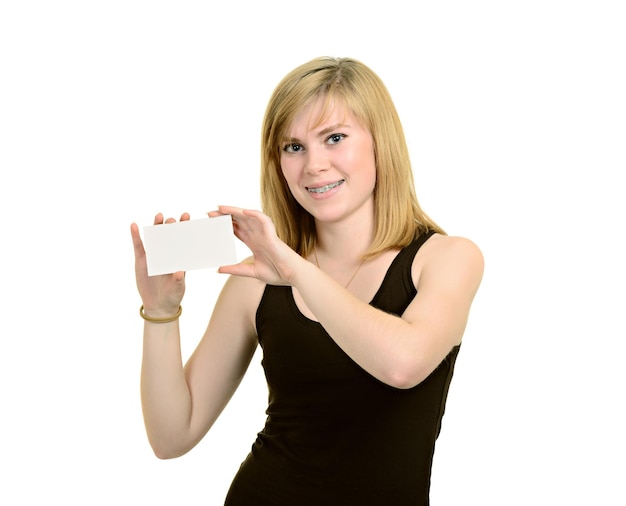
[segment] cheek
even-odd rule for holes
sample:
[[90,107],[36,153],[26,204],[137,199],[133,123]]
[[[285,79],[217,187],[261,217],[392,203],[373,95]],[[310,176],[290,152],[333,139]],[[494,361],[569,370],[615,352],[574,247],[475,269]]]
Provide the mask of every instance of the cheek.
[[293,192],[296,187],[297,189],[298,183],[298,178],[297,173],[298,175],[297,169],[295,168],[293,163],[283,163],[281,160],[281,164],[280,168],[283,176],[290,190]]
[[364,179],[370,180],[375,183],[377,175],[375,158],[373,152],[365,146],[362,150],[357,151],[353,153],[349,160],[345,160],[347,167],[352,167],[362,175]]
[[373,156],[363,158],[361,168],[362,166],[365,176],[364,178],[367,182],[367,184],[373,192],[376,185],[377,179],[377,173],[376,164],[375,160]]
[[292,170],[288,160],[281,156],[279,160],[280,165],[280,169],[285,179],[288,180],[290,179],[290,175],[292,172]]

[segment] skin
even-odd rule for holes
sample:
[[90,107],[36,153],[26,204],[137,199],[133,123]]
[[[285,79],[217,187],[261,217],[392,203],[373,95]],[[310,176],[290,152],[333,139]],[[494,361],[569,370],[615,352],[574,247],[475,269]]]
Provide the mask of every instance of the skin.
[[[394,388],[410,388],[423,381],[463,337],[470,307],[483,275],[483,257],[476,245],[467,239],[434,234],[420,249],[412,265],[412,277],[419,292],[401,317],[388,314],[369,305],[397,251],[391,250],[363,264],[360,259],[373,237],[373,192],[376,174],[372,135],[339,103],[320,125],[315,126],[321,104],[314,102],[299,112],[282,147],[281,168],[294,197],[316,219],[319,268],[314,258],[302,258],[278,238],[271,220],[263,212],[222,205],[208,216],[232,215],[235,235],[247,245],[253,256],[238,264],[220,267],[219,272],[229,274],[202,339],[185,366],[181,361],[179,323],[145,323],[141,384],[142,405],[148,437],[156,455],[162,458],[178,457],[194,447],[213,424],[240,383],[257,346],[255,315],[265,284],[291,286],[298,306],[304,315],[320,322],[336,343],[366,371]],[[144,250],[136,223],[130,226],[135,250],[137,286],[148,316],[161,317],[175,315],[184,294],[184,273],[148,278]],[[311,188],[327,187],[341,183],[326,192],[310,192]],[[172,223],[158,214],[154,224]],[[346,290],[345,285],[356,271],[356,275]],[[190,219],[185,213],[180,220]]]

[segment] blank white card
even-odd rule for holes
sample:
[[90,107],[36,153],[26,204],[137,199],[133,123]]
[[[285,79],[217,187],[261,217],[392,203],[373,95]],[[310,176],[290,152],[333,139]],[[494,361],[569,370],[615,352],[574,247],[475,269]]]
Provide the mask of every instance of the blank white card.
[[235,237],[233,232],[231,215],[225,215],[216,217],[191,220],[161,225],[147,226],[143,228],[143,240],[146,253],[148,274],[150,276],[232,264],[236,263]]

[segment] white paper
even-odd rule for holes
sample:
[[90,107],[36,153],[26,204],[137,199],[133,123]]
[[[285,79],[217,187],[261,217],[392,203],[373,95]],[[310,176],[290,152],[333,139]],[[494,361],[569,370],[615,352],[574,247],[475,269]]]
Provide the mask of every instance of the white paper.
[[235,237],[233,232],[231,215],[205,218],[160,225],[146,226],[143,230],[143,239],[147,260],[148,276],[227,265],[236,263]]

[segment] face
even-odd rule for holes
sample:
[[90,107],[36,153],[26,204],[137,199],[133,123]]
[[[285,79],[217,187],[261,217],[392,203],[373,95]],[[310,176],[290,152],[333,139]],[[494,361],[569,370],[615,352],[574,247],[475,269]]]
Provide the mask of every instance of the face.
[[324,103],[322,97],[302,109],[296,116],[281,145],[281,168],[291,192],[300,205],[319,221],[336,222],[351,217],[361,220],[365,219],[372,220],[374,207],[373,194],[376,181],[376,172],[373,140],[371,134],[342,103],[332,103],[322,122],[318,122]]

